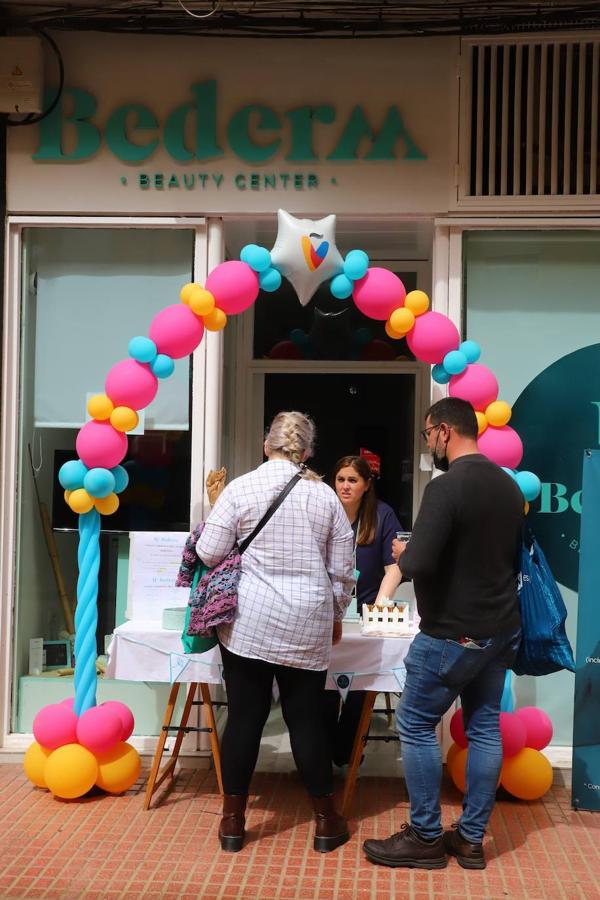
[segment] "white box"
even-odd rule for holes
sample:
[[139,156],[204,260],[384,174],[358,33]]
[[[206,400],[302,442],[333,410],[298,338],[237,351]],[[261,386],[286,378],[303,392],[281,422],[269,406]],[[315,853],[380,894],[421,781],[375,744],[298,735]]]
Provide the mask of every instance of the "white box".
[[43,97],[43,53],[40,37],[0,37],[0,112],[9,113],[38,113],[42,111]]
[[29,675],[41,675],[44,668],[44,657],[43,638],[32,638],[29,642]]

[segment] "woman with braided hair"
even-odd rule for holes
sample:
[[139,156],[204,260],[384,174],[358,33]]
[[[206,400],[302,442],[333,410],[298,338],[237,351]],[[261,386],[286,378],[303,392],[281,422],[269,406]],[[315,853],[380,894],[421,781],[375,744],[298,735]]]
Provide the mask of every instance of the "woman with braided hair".
[[341,639],[341,622],[353,589],[353,535],[347,516],[334,491],[304,465],[312,454],[315,437],[314,423],[300,412],[281,412],[273,419],[263,446],[267,461],[253,471],[232,481],[222,492],[208,518],[196,550],[206,565],[214,566],[249,535],[295,474],[301,473],[300,479],[242,555],[237,611],[233,623],[218,627],[229,711],[221,749],[225,805],[219,831],[222,850],[240,851],[244,838],[246,802],[251,779],[257,760],[262,732],[270,711],[273,679],[277,679],[282,708],[296,765],[312,800],[316,816],[315,850],[329,852],[349,839],[346,821],[336,812],[333,800],[332,766],[324,702],[324,687],[332,643]]

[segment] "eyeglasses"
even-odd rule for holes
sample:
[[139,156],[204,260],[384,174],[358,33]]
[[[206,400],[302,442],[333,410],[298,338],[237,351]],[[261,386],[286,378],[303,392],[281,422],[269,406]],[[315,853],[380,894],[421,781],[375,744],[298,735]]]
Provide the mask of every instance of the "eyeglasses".
[[434,425],[420,431],[421,437],[422,435],[423,440],[427,441],[428,438],[430,433],[434,430],[440,427],[440,425]]

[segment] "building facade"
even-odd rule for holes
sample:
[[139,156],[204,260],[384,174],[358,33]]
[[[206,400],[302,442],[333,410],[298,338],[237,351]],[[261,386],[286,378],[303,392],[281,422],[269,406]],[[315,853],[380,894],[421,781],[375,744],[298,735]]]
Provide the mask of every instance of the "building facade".
[[[67,680],[29,674],[29,639],[57,640],[67,626],[41,524],[40,507],[54,536],[67,598],[75,594],[77,528],[56,487],[56,470],[69,455],[85,416],[86,396],[103,390],[104,376],[161,307],[177,302],[180,286],[191,280],[202,282],[213,267],[251,242],[271,248],[276,238],[278,208],[315,220],[335,213],[339,251],[365,249],[373,263],[395,270],[409,289],[420,287],[431,295],[433,308],[450,316],[464,335],[481,343],[484,363],[494,371],[526,447],[523,467],[539,472],[544,486],[529,515],[562,587],[569,611],[568,631],[575,643],[582,450],[600,443],[599,341],[600,224],[598,134],[600,36],[580,33],[478,40],[455,37],[347,42],[284,40],[241,41],[157,36],[62,34],[56,38],[65,65],[65,87],[54,112],[35,127],[9,129],[7,153],[7,223],[3,342],[1,606],[0,631],[6,652],[0,671],[0,719],[4,751],[26,747],[36,709],[68,693]],[[431,383],[429,367],[415,361],[404,341],[392,342],[381,327],[321,288],[305,307],[287,284],[204,340],[191,360],[181,360],[130,439],[128,462],[134,477],[127,504],[103,535],[99,644],[126,615],[129,532],[185,529],[207,509],[203,483],[208,470],[225,464],[231,478],[260,462],[264,426],[278,409],[299,407],[313,413],[321,436],[315,464],[325,474],[338,456],[366,447],[382,457],[380,491],[409,527],[430,474],[418,436],[423,413],[441,389]],[[570,762],[573,681],[565,672],[542,679],[518,679],[518,702],[542,706],[554,719],[553,761]],[[118,686],[138,716],[141,747],[151,746],[164,702],[163,688]],[[47,60],[48,99],[55,94],[53,60]]]

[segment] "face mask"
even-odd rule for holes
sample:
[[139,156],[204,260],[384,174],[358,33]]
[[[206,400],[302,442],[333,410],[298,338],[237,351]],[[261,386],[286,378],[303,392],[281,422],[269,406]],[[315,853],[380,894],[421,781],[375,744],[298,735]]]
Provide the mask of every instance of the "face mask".
[[449,468],[449,463],[445,446],[443,455],[438,454],[438,450],[439,432],[435,446],[432,452],[432,460],[435,467],[439,470],[443,472],[447,472]]

